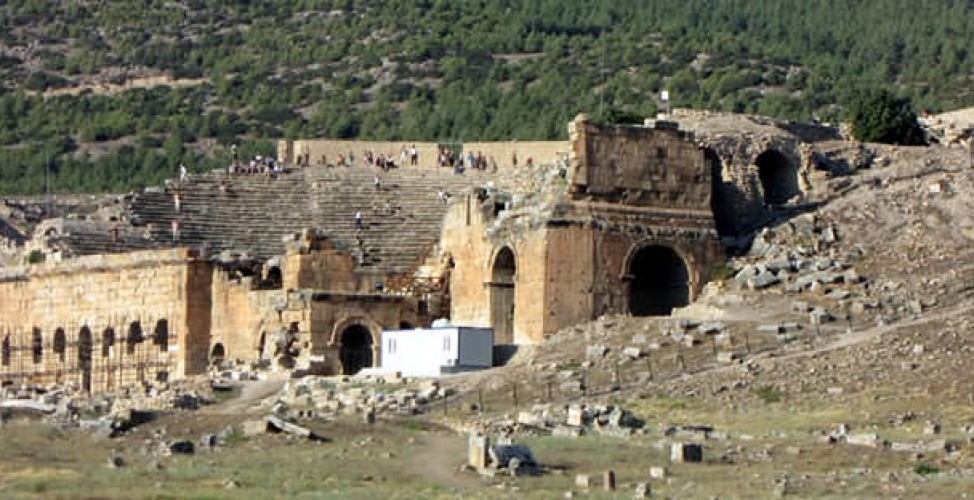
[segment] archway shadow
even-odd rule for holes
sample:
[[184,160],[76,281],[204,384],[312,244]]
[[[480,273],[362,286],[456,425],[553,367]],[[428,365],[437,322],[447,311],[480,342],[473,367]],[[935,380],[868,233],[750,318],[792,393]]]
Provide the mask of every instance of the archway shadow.
[[493,366],[503,366],[512,360],[519,350],[519,346],[515,344],[496,344],[493,348]]

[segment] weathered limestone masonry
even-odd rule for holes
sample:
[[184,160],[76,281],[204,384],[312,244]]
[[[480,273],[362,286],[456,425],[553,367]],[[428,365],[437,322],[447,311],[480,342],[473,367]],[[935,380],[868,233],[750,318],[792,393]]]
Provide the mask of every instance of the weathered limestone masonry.
[[209,337],[209,317],[211,265],[186,248],[84,257],[71,261],[5,269],[0,284],[0,338],[3,348],[0,363],[0,380],[4,383],[72,383],[85,390],[101,391],[139,382],[180,377],[205,370]]
[[[706,150],[713,164],[713,209],[719,233],[723,236],[738,236],[745,235],[766,224],[779,208],[799,206],[815,199],[811,179],[816,160],[812,144],[820,141],[837,139],[835,130],[827,127],[775,120],[758,116],[734,115],[699,110],[675,109],[672,119],[693,130],[697,144]],[[732,118],[740,129],[728,130],[727,126],[713,128],[707,121],[719,123]],[[698,123],[702,129],[694,128]]]
[[457,262],[451,279],[453,323],[493,327],[497,343],[535,343],[563,327],[608,313],[669,314],[673,308],[687,305],[699,292],[720,252],[710,199],[712,162],[690,135],[665,122],[651,127],[595,126],[582,114],[570,126],[573,156],[565,176],[566,192],[525,207],[486,193],[469,196],[447,215],[441,247]]
[[[327,237],[304,231],[296,241],[289,242],[286,256],[283,262],[284,288],[286,295],[281,296],[279,328],[297,335],[301,363],[316,373],[340,373],[353,374],[362,368],[379,365],[381,330],[427,326],[432,319],[420,309],[420,300],[411,296],[386,293],[375,288],[374,276],[356,267],[352,255],[337,249]],[[261,348],[267,353],[267,342],[261,340]],[[274,331],[261,332],[262,340],[269,333]]]

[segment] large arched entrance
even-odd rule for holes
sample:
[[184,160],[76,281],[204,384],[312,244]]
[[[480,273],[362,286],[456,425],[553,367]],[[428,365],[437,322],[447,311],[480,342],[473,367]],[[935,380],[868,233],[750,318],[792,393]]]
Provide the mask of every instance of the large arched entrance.
[[765,204],[772,205],[784,203],[801,192],[798,183],[798,167],[781,152],[774,150],[767,150],[756,158],[755,165],[757,166]]
[[93,336],[91,330],[86,326],[81,328],[79,335],[78,346],[78,363],[82,376],[81,385],[84,392],[91,393],[91,385],[93,349]]
[[629,263],[630,290],[629,297],[629,310],[635,316],[650,316],[669,315],[674,307],[682,307],[689,304],[690,295],[689,270],[680,255],[668,246],[650,245],[642,248],[635,253]]
[[491,315],[491,325],[493,329],[495,344],[513,344],[513,326],[515,310],[515,289],[516,261],[513,251],[508,247],[504,247],[495,256],[493,265],[490,285]]
[[368,328],[359,324],[354,324],[344,329],[341,335],[340,357],[343,369],[343,374],[348,375],[354,375],[364,368],[373,366],[372,335]]

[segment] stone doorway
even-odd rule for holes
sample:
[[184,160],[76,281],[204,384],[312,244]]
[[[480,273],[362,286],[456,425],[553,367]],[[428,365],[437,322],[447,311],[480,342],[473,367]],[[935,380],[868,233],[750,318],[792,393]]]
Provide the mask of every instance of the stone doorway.
[[494,260],[490,285],[491,315],[491,325],[494,331],[494,344],[513,344],[514,339],[513,328],[515,309],[515,291],[516,260],[512,250],[508,247],[504,247],[497,254]]
[[81,373],[81,384],[83,392],[90,393],[92,381],[92,368],[93,338],[91,330],[87,327],[84,327],[80,330],[78,344],[78,363]]
[[225,360],[226,356],[226,351],[224,345],[221,343],[216,343],[213,347],[210,354],[210,361],[212,365],[219,366]]
[[801,193],[798,183],[798,166],[786,156],[780,152],[772,149],[764,152],[756,158],[755,164],[758,168],[758,173],[763,193],[763,198],[766,205],[776,205],[783,204],[793,197]]
[[671,314],[673,308],[689,305],[690,294],[689,271],[685,263],[678,253],[667,246],[651,245],[641,248],[631,259],[629,265],[629,310],[633,316],[659,316]]
[[341,337],[340,357],[344,375],[354,375],[364,368],[373,366],[373,347],[372,335],[368,328],[362,325],[355,324],[348,327],[342,332]]

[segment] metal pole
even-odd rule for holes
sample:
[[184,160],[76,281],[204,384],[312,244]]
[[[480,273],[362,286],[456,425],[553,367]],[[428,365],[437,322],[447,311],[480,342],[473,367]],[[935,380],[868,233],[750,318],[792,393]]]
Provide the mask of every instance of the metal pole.
[[50,184],[50,155],[48,154],[46,158],[45,165],[45,198],[46,208],[49,216],[51,213]]

